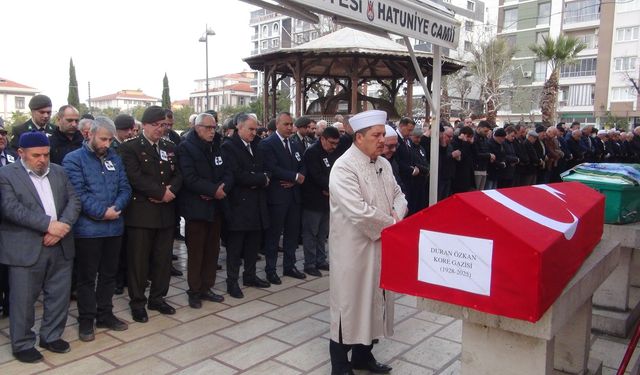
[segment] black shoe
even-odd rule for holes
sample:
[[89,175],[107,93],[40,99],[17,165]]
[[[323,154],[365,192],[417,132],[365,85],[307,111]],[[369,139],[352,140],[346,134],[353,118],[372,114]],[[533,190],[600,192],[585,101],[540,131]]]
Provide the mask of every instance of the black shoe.
[[77,299],[77,292],[76,290],[72,290],[70,294],[70,300],[72,301],[76,301]]
[[190,307],[196,309],[200,309],[202,306],[202,304],[199,293],[187,292],[188,296],[188,302]]
[[227,291],[228,293],[231,297],[239,299],[244,298],[244,295],[242,291],[237,282],[233,281],[234,282],[228,282],[227,285]]
[[62,339],[58,339],[49,343],[41,341],[40,340],[39,346],[42,348],[55,353],[66,353],[70,351],[70,347],[69,343]]
[[323,263],[325,264],[318,265],[316,268],[319,270],[329,271],[330,269],[330,267],[328,263]]
[[176,277],[183,276],[183,272],[182,272],[177,269],[172,265],[170,271],[171,276]]
[[263,259],[262,255],[258,254],[256,258],[256,262],[257,261],[263,260]]
[[144,323],[148,322],[148,316],[146,311],[144,307],[139,309],[132,309],[131,312],[133,320],[137,322]]
[[298,279],[305,279],[306,277],[307,276],[303,273],[299,271],[294,267],[294,268],[284,271],[284,276],[287,276],[292,277]]
[[90,319],[83,319],[79,321],[79,339],[84,342],[89,342],[95,340],[95,335],[93,319],[89,320]]
[[172,261],[174,261],[178,260],[178,256],[174,254],[172,254]]
[[158,300],[160,301],[148,302],[147,308],[150,310],[155,310],[165,315],[171,315],[175,314],[176,310],[173,307],[163,300]]
[[244,279],[243,277],[243,285],[246,286],[251,286],[259,288],[269,288],[271,285],[268,281],[261,279],[256,276],[250,279]]
[[114,295],[122,295],[124,292],[124,287],[121,287],[119,286],[114,289]]
[[202,292],[200,294],[200,298],[207,301],[220,303],[224,301],[224,297],[221,295],[219,295],[210,290],[206,290],[208,291]]
[[305,268],[304,271],[306,274],[317,277],[321,277],[323,276],[322,273],[315,268]]
[[367,370],[370,372],[377,374],[385,374],[389,373],[392,369],[392,367],[385,364],[379,362],[374,359],[366,363],[358,364],[354,363],[353,366],[354,369],[363,370]]
[[279,285],[283,283],[275,271],[271,273],[267,273],[267,280],[272,284]]
[[125,322],[119,319],[113,314],[109,314],[102,318],[96,320],[96,324],[97,328],[105,328],[109,329],[113,331],[124,331],[128,329],[128,324]]
[[17,352],[13,352],[13,356],[19,361],[25,363],[34,363],[42,361],[43,357],[41,353],[37,349],[33,348],[22,350]]

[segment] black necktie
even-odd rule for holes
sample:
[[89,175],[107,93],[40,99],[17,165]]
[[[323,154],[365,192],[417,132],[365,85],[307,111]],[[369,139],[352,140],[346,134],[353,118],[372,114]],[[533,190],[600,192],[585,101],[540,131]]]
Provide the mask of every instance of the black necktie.
[[288,153],[291,155],[291,152],[289,146],[289,141],[288,139],[284,139],[284,143],[285,149],[287,152]]
[[251,148],[251,144],[247,144],[246,147],[249,153],[253,156],[253,153]]
[[154,146],[153,147],[157,155],[159,155],[159,148],[157,143],[152,145]]

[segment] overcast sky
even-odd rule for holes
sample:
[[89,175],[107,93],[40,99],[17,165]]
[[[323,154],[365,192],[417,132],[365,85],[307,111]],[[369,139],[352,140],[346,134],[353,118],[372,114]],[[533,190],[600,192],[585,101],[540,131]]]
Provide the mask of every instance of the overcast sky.
[[163,75],[168,74],[172,101],[186,99],[195,87],[194,80],[205,76],[205,44],[198,42],[207,24],[218,34],[209,38],[209,76],[213,76],[250,69],[241,59],[250,55],[251,47],[249,21],[250,11],[257,8],[237,0],[195,0],[173,1],[128,0],[92,1],[67,0],[3,1],[0,14],[0,77],[34,87],[53,99],[54,109],[66,103],[68,90],[68,75],[69,59],[74,58],[81,102],[86,102],[88,95],[87,83],[91,81],[91,96],[95,97],[114,93],[124,89],[141,89],[148,95],[161,97]]

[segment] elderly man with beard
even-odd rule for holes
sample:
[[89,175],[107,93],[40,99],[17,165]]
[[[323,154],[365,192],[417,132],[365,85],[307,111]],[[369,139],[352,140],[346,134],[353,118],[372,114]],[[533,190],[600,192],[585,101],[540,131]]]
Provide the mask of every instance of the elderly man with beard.
[[75,252],[72,228],[80,211],[80,202],[62,167],[49,162],[49,140],[45,134],[35,131],[21,134],[19,142],[20,162],[0,168],[0,199],[3,216],[0,225],[0,242],[6,245],[0,248],[0,262],[9,266],[9,280],[12,291],[10,298],[10,326],[11,346],[14,357],[20,361],[30,363],[41,361],[43,357],[35,348],[36,336],[32,330],[35,323],[35,304],[42,291],[43,297],[43,317],[39,331],[39,346],[52,352],[65,353],[70,351],[70,345],[62,337],[67,319],[70,293],[72,262]]
[[131,196],[131,190],[122,161],[115,151],[110,148],[116,129],[113,122],[108,117],[98,116],[90,129],[89,140],[83,147],[68,154],[63,161],[63,166],[82,204],[82,210],[74,229],[77,268],[77,289],[79,337],[83,341],[94,341],[94,323],[100,328],[106,328],[117,331],[127,330],[127,324],[114,316],[112,298],[114,293],[119,256],[124,228],[124,220],[121,215]]
[[[349,120],[354,133],[353,144],[336,162],[331,170],[329,182],[330,198],[330,228],[329,241],[331,274],[329,294],[331,319],[330,334],[330,350],[332,374],[353,374],[353,369],[365,369],[375,373],[389,373],[392,367],[377,362],[372,353],[373,340],[393,333],[394,294],[379,288],[381,260],[381,230],[401,220],[407,212],[407,202],[393,175],[390,163],[381,156],[384,149],[386,112],[372,109],[354,116]],[[347,355],[349,350],[353,350],[350,364]]]

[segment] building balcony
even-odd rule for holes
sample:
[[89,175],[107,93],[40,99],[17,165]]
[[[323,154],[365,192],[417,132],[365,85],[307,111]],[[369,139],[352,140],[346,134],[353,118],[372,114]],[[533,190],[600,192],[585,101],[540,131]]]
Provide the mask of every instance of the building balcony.
[[259,35],[257,32],[255,35],[254,33],[251,37],[251,41],[255,41],[259,39]]

